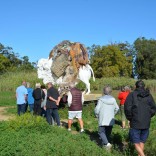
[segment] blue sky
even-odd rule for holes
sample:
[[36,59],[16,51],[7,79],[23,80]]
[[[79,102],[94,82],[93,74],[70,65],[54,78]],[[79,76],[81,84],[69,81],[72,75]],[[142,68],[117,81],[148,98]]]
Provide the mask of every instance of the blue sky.
[[0,20],[0,42],[6,46],[11,46],[14,50],[14,51],[19,53],[21,57],[24,56],[28,56],[30,59],[30,61],[36,61],[41,58],[47,58],[51,49],[57,44],[63,40],[79,41],[87,46],[91,46],[93,44],[104,45],[108,44],[112,42],[123,42],[127,41],[133,43],[136,38],[141,37],[152,38],[156,39],[156,0],[84,0],[1,0],[0,3]]

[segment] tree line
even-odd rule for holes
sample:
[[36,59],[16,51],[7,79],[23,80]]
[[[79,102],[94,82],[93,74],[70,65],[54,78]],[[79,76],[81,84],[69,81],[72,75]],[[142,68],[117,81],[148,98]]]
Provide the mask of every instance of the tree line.
[[[142,79],[155,79],[156,77],[156,40],[154,39],[146,39],[145,37],[141,37],[136,39],[133,44],[127,43],[129,42],[119,43],[112,43],[108,45],[104,45],[102,46],[93,44],[91,47],[88,47],[89,55],[91,63],[91,65],[94,71],[97,78],[108,77],[134,77]],[[36,63],[32,62],[29,61],[29,57],[27,56],[20,57],[18,53],[15,53],[11,47],[6,47],[2,44],[0,43],[0,74],[10,71],[30,70],[34,70],[36,66]]]
[[20,57],[20,55],[19,54],[14,52],[12,47],[6,47],[2,44],[0,42],[0,74],[2,74],[6,72],[23,71],[23,70],[26,71],[34,70],[36,65],[36,63],[35,62],[31,62],[29,61],[29,57],[27,56]]
[[129,44],[128,42],[122,43],[112,43],[108,45],[101,46],[97,45],[93,45],[93,46],[88,48],[90,56],[91,64],[92,67],[94,71],[97,78],[108,77],[135,77],[141,79],[155,79],[156,77],[156,40],[154,39],[146,39],[145,37],[141,37],[136,39],[133,44]]

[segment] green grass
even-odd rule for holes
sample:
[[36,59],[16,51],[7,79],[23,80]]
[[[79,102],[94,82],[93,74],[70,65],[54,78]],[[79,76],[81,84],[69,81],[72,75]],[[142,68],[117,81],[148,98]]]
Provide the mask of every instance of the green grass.
[[[44,118],[32,116],[30,113],[24,115],[20,117],[17,117],[13,120],[8,121],[4,122],[0,122],[0,139],[1,137],[0,146],[0,151],[2,156],[23,156],[27,155],[42,156],[53,155],[62,156],[66,155],[77,156],[110,156],[108,155],[117,156],[123,155],[126,156],[133,156],[137,155],[135,151],[133,146],[129,144],[128,135],[128,129],[124,131],[121,130],[120,125],[121,119],[119,113],[116,117],[117,121],[113,128],[112,137],[113,149],[111,153],[106,152],[105,150],[100,147],[101,142],[97,133],[98,127],[98,122],[94,115],[94,111],[95,103],[89,103],[89,105],[83,107],[83,118],[84,122],[85,134],[79,134],[79,126],[76,120],[73,124],[72,130],[77,132],[76,134],[72,134],[67,131],[66,127],[62,128],[54,127],[48,125]],[[23,80],[25,80],[31,83],[34,88],[35,82],[41,82],[41,80],[37,79],[37,74],[33,72],[28,73],[22,72],[20,73],[8,73],[0,76],[0,106],[9,106],[6,113],[7,115],[16,114],[16,105],[15,92],[16,88],[20,85]],[[109,84],[113,86],[113,96],[117,99],[118,92],[121,86],[127,85],[134,86],[136,80],[124,78],[104,78],[102,79],[97,79],[95,83],[91,81],[91,88],[93,93],[101,93],[102,89],[104,85]],[[156,117],[154,117],[151,122],[150,135],[145,147],[145,151],[148,156],[154,156],[156,152],[156,130],[155,125]],[[147,86],[151,89],[153,97],[156,101],[156,80],[146,80],[145,82]],[[66,106],[64,109],[60,108],[59,112],[61,120],[68,119],[68,110]],[[81,83],[77,86],[81,89],[85,88],[84,84]]]

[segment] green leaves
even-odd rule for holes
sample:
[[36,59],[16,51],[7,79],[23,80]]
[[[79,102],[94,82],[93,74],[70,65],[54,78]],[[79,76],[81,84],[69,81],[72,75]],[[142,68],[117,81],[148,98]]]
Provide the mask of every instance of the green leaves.
[[142,38],[138,38],[134,43],[134,46],[137,52],[137,56],[136,65],[137,71],[139,75],[139,78],[144,79],[155,79],[156,77],[156,40],[152,39],[149,39],[149,40],[143,37]]
[[114,44],[113,45],[103,46],[102,47],[98,46],[98,47],[94,49],[94,53],[91,57],[91,65],[94,70],[95,74],[95,75],[97,78],[106,77],[119,77],[121,76],[130,77],[132,72],[132,58],[130,57],[126,57],[124,52],[120,50],[119,46]]

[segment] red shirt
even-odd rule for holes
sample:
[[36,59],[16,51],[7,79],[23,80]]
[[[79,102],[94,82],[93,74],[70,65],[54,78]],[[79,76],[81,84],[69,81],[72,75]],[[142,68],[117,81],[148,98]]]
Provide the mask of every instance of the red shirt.
[[124,105],[125,102],[127,97],[130,92],[120,92],[118,96],[118,98],[120,101],[120,105]]

